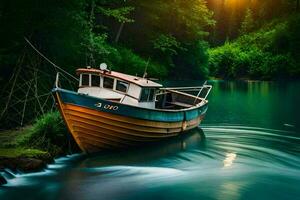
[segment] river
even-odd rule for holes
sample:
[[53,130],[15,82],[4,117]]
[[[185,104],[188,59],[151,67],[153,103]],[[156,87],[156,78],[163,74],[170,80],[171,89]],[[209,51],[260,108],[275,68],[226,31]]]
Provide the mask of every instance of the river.
[[[8,184],[0,187],[0,199],[6,200],[15,199],[61,199],[65,200],[102,199],[118,199],[122,200],[133,199],[240,199],[299,199],[300,191],[300,82],[244,82],[212,81],[213,89],[209,97],[210,102],[207,115],[200,128],[192,131],[183,136],[148,147],[139,147],[133,150],[124,150],[112,153],[102,153],[90,156],[75,155],[57,159],[55,163],[50,165],[42,172],[30,174],[12,174],[8,177]],[[190,85],[197,84],[191,81]]]

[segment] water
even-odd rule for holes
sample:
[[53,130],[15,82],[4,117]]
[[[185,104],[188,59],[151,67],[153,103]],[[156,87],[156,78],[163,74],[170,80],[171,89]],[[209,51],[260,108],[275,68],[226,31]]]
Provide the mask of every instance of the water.
[[62,199],[66,200],[97,199],[228,199],[300,199],[300,118],[298,114],[300,110],[300,82],[287,83],[253,82],[249,83],[239,82],[212,82],[214,86],[211,96],[208,113],[201,129],[197,129],[184,136],[145,148],[140,147],[134,150],[111,153],[103,153],[91,156],[76,155],[56,160],[55,164],[49,165],[44,172],[22,175],[6,175],[9,179],[7,185],[0,187],[0,199]]

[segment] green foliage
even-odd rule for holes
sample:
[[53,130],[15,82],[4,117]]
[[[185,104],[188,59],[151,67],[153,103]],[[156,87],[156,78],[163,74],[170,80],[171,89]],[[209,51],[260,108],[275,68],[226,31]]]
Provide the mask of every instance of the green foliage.
[[91,33],[90,36],[90,40],[85,44],[87,51],[87,56],[89,61],[89,65],[94,67],[99,65],[100,63],[105,62],[109,64],[110,65],[112,65],[115,61],[120,59],[120,55],[117,49],[115,48],[107,42],[107,35],[105,34],[99,34]]
[[[145,66],[145,61],[140,55],[146,58],[151,57],[149,72],[159,78],[165,77],[168,73],[170,68],[177,66],[174,56],[180,56],[178,52],[184,53],[182,46],[204,38],[208,33],[208,28],[214,25],[213,12],[208,9],[205,0],[192,0],[188,4],[183,0],[176,1],[172,0],[163,1],[157,0],[153,2],[139,1],[80,0],[69,2],[65,0],[59,1],[53,1],[47,0],[42,3],[37,0],[20,1],[14,0],[10,1],[2,1],[0,5],[1,21],[0,39],[1,47],[0,51],[1,71],[0,82],[7,82],[17,64],[16,61],[22,56],[25,45],[30,58],[21,63],[25,65],[31,62],[32,55],[36,55],[25,43],[23,37],[27,36],[39,50],[58,65],[63,66],[65,70],[71,73],[79,66],[90,65],[97,68],[100,62],[106,62],[116,70],[119,64],[124,65],[119,67],[123,72],[130,71],[125,68],[125,63],[135,64],[129,68],[139,70],[133,74],[140,73]],[[122,47],[121,51],[113,42],[120,33],[121,37],[120,42]],[[123,33],[120,27],[120,23],[125,23]],[[128,54],[134,54],[131,59]],[[143,66],[137,67],[137,63]],[[47,69],[53,69],[49,65]],[[49,86],[41,84],[45,88]],[[128,41],[133,41],[130,45]],[[128,47],[128,51],[123,50]]]
[[[207,0],[210,9],[214,11],[214,18],[217,22],[216,27],[213,31],[210,37],[211,44],[214,46],[223,44],[227,39],[232,40],[238,38],[241,34],[245,34],[256,30],[273,20],[277,18],[284,17],[288,16],[296,12],[297,5],[296,0],[235,0],[237,1],[231,0]],[[254,22],[254,27],[252,22],[252,21]]]
[[243,76],[248,70],[247,68],[249,64],[249,57],[245,54],[238,48],[233,46],[228,43],[227,42],[224,46],[209,51],[209,62],[211,74],[215,76],[221,76],[224,78],[233,78],[239,76]]
[[113,69],[116,70],[123,71],[123,72],[134,75],[138,74],[139,76],[143,76],[146,66],[147,68],[148,77],[165,77],[167,74],[166,68],[156,63],[150,62],[150,59],[149,62],[148,62],[128,49],[119,46],[118,51],[120,55],[120,60],[114,65],[117,66]]
[[16,158],[19,157],[37,158],[46,157],[44,156],[48,157],[49,156],[47,152],[35,149],[31,149],[17,148],[0,148],[0,157]]
[[179,49],[183,50],[183,48],[181,46],[180,42],[177,41],[176,38],[170,35],[166,35],[162,34],[158,36],[153,42],[154,49],[156,49],[168,55],[173,56],[171,55],[176,55],[178,54],[177,50]]
[[[170,35],[167,35],[161,34],[154,40],[153,41],[153,46],[155,53],[153,53],[155,57],[156,60],[160,60],[160,62],[167,66],[170,73],[171,73],[170,69],[175,68],[176,68],[176,64],[174,62],[174,57],[177,56],[182,56],[182,53],[180,52],[184,52],[186,49],[182,47],[182,44],[174,37]],[[177,54],[180,53],[180,55]]]
[[[299,31],[299,29],[292,31],[288,31],[291,22],[286,23],[286,20],[276,20],[271,23],[267,24],[259,30],[255,32],[242,36],[233,42],[227,42],[223,46],[215,48],[209,50],[209,65],[212,75],[227,78],[237,78],[241,77],[261,79],[274,79],[294,77],[300,77],[300,65],[295,61],[300,58],[296,56],[295,49],[293,49],[298,47],[292,47],[293,36],[295,36],[295,32]],[[290,18],[292,21],[296,18]]]
[[[18,0],[0,1],[0,45],[0,83],[3,87],[2,91],[6,91],[11,86],[6,86],[18,66],[22,66],[22,78],[26,81],[32,80],[33,67],[42,75],[38,76],[38,94],[44,94],[51,89],[56,70],[45,62],[25,44],[23,37],[27,36],[39,50],[54,62],[72,74],[77,67],[88,65],[97,68],[101,62],[106,62],[111,69],[127,73],[142,75],[148,64],[148,75],[159,78],[194,79],[207,78],[210,70],[211,75],[227,78],[245,77],[270,79],[274,78],[299,77],[300,49],[300,19],[299,14],[291,14],[297,7],[296,0],[275,0],[255,1],[249,0],[226,2],[228,1],[198,0],[175,0],[132,1],[108,0],[83,0],[69,1],[33,0],[22,1]],[[12,126],[19,125],[19,120],[15,120],[11,115],[24,107],[14,107],[9,110],[2,116],[12,119],[13,123],[9,125],[4,118],[0,120],[5,122],[5,126]],[[24,123],[32,122],[38,112],[25,111]],[[24,89],[12,95],[16,100],[24,97]],[[8,92],[3,92],[0,104],[4,107],[8,96]],[[212,46],[223,45],[209,50],[206,41],[209,37]],[[46,103],[45,110],[49,109],[52,105]],[[27,107],[33,106],[37,104],[32,101]],[[239,30],[242,36],[237,39]],[[280,16],[281,20],[273,20]],[[227,39],[232,42],[223,43]],[[146,59],[151,57],[149,64]]]
[[[81,45],[86,38],[88,38],[88,24],[86,20],[87,16],[85,10],[86,2],[82,0],[69,2],[64,0],[60,1],[54,1],[46,0],[41,3],[37,0],[31,0],[25,1],[13,0],[11,1],[1,1],[0,9],[2,14],[0,22],[0,41],[1,45],[6,51],[6,55],[18,57],[15,59],[10,59],[9,65],[7,67],[15,68],[16,61],[24,52],[25,43],[24,36],[28,37],[40,50],[50,58],[55,60],[55,62],[63,66],[69,66],[80,65],[84,59],[84,50]],[[69,70],[74,70],[70,67],[65,67]],[[29,51],[30,47],[25,50]]]
[[[150,3],[146,1],[132,1],[130,4],[140,11],[137,14],[138,18],[135,20],[139,23],[143,24],[146,29],[139,34],[143,34],[149,31],[157,35],[163,34],[166,35],[172,35],[177,41],[182,42],[197,40],[208,34],[207,28],[214,26],[215,22],[212,17],[214,13],[208,9],[207,4],[205,0],[192,0],[187,3],[185,0],[155,0]],[[154,36],[146,34],[142,38],[149,36]],[[150,42],[151,37],[146,39]]]
[[288,22],[286,32],[288,33],[289,37],[289,45],[291,53],[298,63],[300,62],[300,14],[297,15],[293,16],[292,16]]
[[148,65],[146,60],[131,50],[125,47],[117,46],[113,46],[108,43],[106,35],[101,35],[95,36],[93,33],[93,38],[90,44],[90,51],[93,56],[94,62],[89,65],[95,66],[99,66],[99,63],[106,62],[111,70],[114,70],[134,75],[138,74],[138,75],[142,76],[147,65],[147,71],[149,76],[152,76],[158,78],[162,78],[166,77],[167,73],[166,68],[162,65],[155,62],[151,62],[150,61]]
[[[206,73],[199,76],[198,71],[200,69],[205,68],[205,66],[195,66],[195,64],[205,63],[205,60],[199,61],[199,59],[206,57],[194,57],[189,55],[196,55],[201,49],[196,50],[193,46],[197,46],[197,41],[202,40],[208,35],[209,28],[213,27],[215,23],[213,19],[213,12],[208,9],[206,0],[192,0],[187,3],[185,0],[168,0],[164,1],[160,0],[155,0],[150,3],[147,1],[133,1],[129,2],[130,5],[136,7],[135,17],[136,16],[135,25],[128,28],[124,44],[127,44],[130,40],[134,49],[144,55],[150,55],[153,61],[163,64],[166,67],[170,78],[178,78],[180,79],[187,78],[191,71],[197,71],[196,75],[190,78],[206,77]],[[191,61],[184,58],[188,56],[194,61]],[[197,51],[195,53],[189,50],[189,48]]]
[[171,74],[173,78],[180,79],[189,79],[200,80],[205,79],[207,78],[209,73],[208,66],[208,57],[207,52],[208,46],[207,42],[200,41],[190,44],[185,44],[179,53],[179,56],[174,57],[174,63],[176,63],[176,68],[171,69]]
[[50,154],[55,155],[60,154],[58,153],[66,152],[68,143],[67,132],[68,132],[66,128],[58,111],[54,112],[50,112],[42,116],[38,119],[30,130],[25,134],[18,138],[17,142],[19,146],[38,149],[49,152]]
[[241,24],[240,35],[241,35],[249,33],[253,31],[255,26],[254,21],[252,14],[251,8],[250,10],[249,7],[246,11],[246,14],[244,20]]
[[130,23],[134,22],[134,20],[130,18],[127,17],[134,9],[135,8],[130,6],[118,8],[113,9],[107,8],[106,9],[102,7],[98,6],[100,7],[97,7],[97,11],[101,13],[106,16],[115,18],[118,22],[125,23]]

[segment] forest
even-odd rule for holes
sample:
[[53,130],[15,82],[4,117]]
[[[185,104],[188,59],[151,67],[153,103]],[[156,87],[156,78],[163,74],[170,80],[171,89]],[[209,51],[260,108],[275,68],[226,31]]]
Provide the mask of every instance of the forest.
[[[0,81],[1,87],[0,128],[23,125],[54,108],[51,92],[56,72],[62,69],[73,75],[78,67],[92,66],[97,69],[101,63],[106,62],[110,69],[136,75],[142,76],[147,65],[147,73],[149,78],[184,80],[189,79],[203,80],[208,79],[236,79],[275,80],[298,79],[300,75],[300,10],[299,0],[154,0],[150,1],[142,0],[78,0],[74,1],[60,0],[29,0],[25,1],[17,0],[5,0],[0,2]],[[24,38],[28,39],[35,47],[60,68],[55,68],[33,50]]]

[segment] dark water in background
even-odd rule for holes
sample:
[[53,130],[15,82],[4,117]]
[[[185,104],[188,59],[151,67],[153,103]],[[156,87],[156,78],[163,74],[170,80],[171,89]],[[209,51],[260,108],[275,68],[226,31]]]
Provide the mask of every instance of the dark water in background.
[[7,185],[0,187],[0,199],[102,199],[248,199],[300,199],[300,115],[300,82],[281,83],[259,82],[246,83],[242,82],[213,82],[214,88],[209,98],[210,103],[207,115],[201,129],[195,130],[184,136],[149,147],[115,153],[104,153],[87,157],[79,155],[58,159],[55,164],[49,166],[44,172],[24,175],[11,175]]

